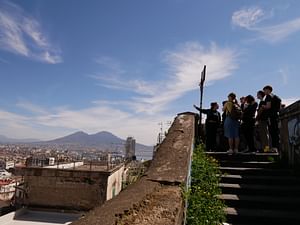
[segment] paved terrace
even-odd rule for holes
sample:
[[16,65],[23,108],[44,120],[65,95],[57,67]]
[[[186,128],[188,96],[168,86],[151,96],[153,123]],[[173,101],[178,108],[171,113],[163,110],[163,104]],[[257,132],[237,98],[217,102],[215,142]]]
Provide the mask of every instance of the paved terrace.
[[188,171],[194,139],[195,119],[193,114],[186,113],[176,117],[172,125],[166,138],[159,147],[155,155],[151,165],[145,176],[122,192],[117,196],[103,205],[92,210],[84,217],[79,220],[72,223],[72,225],[121,225],[125,224],[136,225],[176,225],[182,224],[184,208],[184,200],[182,197],[180,184],[186,182],[188,175]]
[[0,224],[3,225],[65,225],[69,224],[73,221],[78,219],[80,216],[80,214],[65,213],[51,212],[36,211],[25,209],[21,209],[16,212],[12,212],[8,214],[1,217],[0,218]]

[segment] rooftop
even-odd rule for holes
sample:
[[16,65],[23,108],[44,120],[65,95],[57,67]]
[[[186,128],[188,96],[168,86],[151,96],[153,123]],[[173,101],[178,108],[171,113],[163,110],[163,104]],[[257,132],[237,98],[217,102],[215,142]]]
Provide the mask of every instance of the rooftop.
[[0,218],[0,224],[11,225],[62,225],[71,224],[71,222],[76,220],[82,215],[78,214],[65,213],[51,212],[36,211],[30,210],[26,210],[22,209],[17,212],[13,212],[1,217]]
[[74,168],[74,170],[82,170],[80,171],[84,170],[85,172],[85,170],[90,171],[108,171],[107,168],[106,164],[105,166],[99,165],[84,165]]

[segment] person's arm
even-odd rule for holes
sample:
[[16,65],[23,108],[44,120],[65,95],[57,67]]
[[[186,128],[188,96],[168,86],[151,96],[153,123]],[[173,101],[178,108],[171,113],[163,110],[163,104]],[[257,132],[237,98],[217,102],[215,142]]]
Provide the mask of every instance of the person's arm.
[[225,112],[227,108],[227,103],[225,103],[222,109],[223,112]]
[[201,112],[202,113],[207,115],[211,110],[209,109],[202,109]]
[[258,107],[256,117],[256,121],[260,120],[262,113],[264,110],[262,106],[263,105],[258,105]]
[[221,115],[218,111],[218,124],[222,123],[221,122]]
[[258,107],[258,105],[255,101],[255,103],[253,103],[252,108],[252,112],[251,112],[253,116],[254,113],[254,116],[256,112]]
[[200,111],[200,108],[198,107],[194,104],[193,106],[196,110]]
[[193,105],[194,107],[195,108],[199,111],[204,114],[208,114],[210,110],[208,109],[201,109],[195,105]]

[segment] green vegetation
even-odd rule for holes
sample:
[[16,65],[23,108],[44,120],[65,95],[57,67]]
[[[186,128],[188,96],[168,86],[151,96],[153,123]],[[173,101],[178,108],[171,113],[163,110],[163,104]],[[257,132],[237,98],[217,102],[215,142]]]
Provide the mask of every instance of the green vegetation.
[[270,156],[268,156],[267,160],[270,162],[275,162],[276,161],[274,157]]
[[210,157],[205,155],[203,145],[198,145],[194,151],[192,165],[192,180],[190,190],[185,194],[188,199],[187,220],[188,225],[218,225],[225,221],[226,217],[224,212],[225,204],[217,196],[221,194],[221,190],[218,185],[220,178],[221,177],[217,175],[220,174],[217,162],[216,160]]
[[127,174],[125,179],[126,180],[122,182],[122,189],[124,189],[128,187],[130,185],[134,183],[140,179],[145,173],[147,166],[149,166],[151,162],[149,162],[147,161],[142,163],[138,161],[132,161],[126,165],[127,170],[128,168]]

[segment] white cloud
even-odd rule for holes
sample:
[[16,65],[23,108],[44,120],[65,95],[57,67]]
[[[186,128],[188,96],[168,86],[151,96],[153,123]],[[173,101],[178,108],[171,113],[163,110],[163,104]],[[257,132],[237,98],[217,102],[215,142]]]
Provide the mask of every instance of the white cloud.
[[299,31],[300,29],[300,17],[278,24],[272,25],[268,25],[260,26],[259,23],[264,20],[273,17],[273,12],[272,10],[268,12],[265,11],[259,7],[249,7],[251,8],[239,10],[233,13],[232,20],[232,24],[246,29],[253,32],[257,32],[257,36],[255,40],[261,39],[259,40],[264,40],[271,43],[275,43],[285,39],[291,35]]
[[250,8],[239,10],[233,13],[232,18],[232,24],[236,26],[238,26],[249,29],[264,19],[265,19],[265,13],[262,8],[256,7],[250,7]]
[[18,107],[35,114],[47,114],[48,112],[44,109],[43,108],[33,104],[31,102],[25,101],[20,101],[15,105]]
[[[228,48],[220,48],[215,43],[206,48],[196,42],[189,42],[179,46],[174,50],[166,51],[162,54],[166,73],[158,80],[152,82],[134,79],[130,80],[124,80],[123,75],[127,76],[129,72],[124,70],[118,62],[108,58],[103,58],[97,62],[100,66],[105,67],[101,72],[101,77],[99,74],[91,77],[97,80],[97,84],[116,89],[116,88],[134,93],[134,97],[128,99],[111,102],[104,99],[94,101],[90,107],[82,109],[74,109],[67,107],[45,108],[23,100],[18,102],[16,106],[28,112],[30,116],[22,116],[8,112],[0,111],[0,121],[6,121],[0,124],[1,129],[9,136],[27,138],[39,138],[46,139],[55,138],[75,131],[82,130],[89,133],[95,133],[105,129],[123,138],[129,135],[133,135],[139,142],[147,144],[155,144],[159,128],[158,123],[172,120],[175,115],[166,111],[169,104],[181,97],[190,91],[198,89],[200,74],[205,63],[207,66],[207,77],[206,84],[211,84],[216,81],[229,77],[237,67],[237,61],[238,55],[235,50]],[[113,76],[105,76],[105,74],[113,74]],[[12,129],[18,127],[18,129]]]
[[102,56],[97,58],[96,57],[95,62],[98,64],[105,67],[106,69],[110,69],[108,70],[115,72],[113,73],[122,74],[124,72],[121,68],[120,62],[117,61],[117,60],[110,57],[104,56]]
[[140,80],[133,80],[123,79],[124,75],[126,75],[127,71],[125,71],[122,67],[120,62],[110,57],[103,56],[101,57],[96,59],[95,62],[101,66],[101,73],[97,73],[96,75],[92,75],[88,76],[90,77],[97,80],[98,81],[98,85],[106,88],[119,90],[130,91],[143,95],[154,94],[156,90],[156,86],[155,85],[151,85],[147,82]]
[[27,117],[23,116],[13,113],[5,111],[0,109],[0,119],[2,123],[6,121],[26,121]]
[[119,90],[130,91],[143,95],[154,94],[157,88],[155,85],[151,85],[145,81],[139,80],[127,80],[122,78],[112,71],[108,72],[102,72],[101,75],[91,75],[90,77],[95,79],[99,81],[98,85],[106,88]]
[[1,135],[6,135],[10,137],[24,138],[24,134],[25,135],[29,137],[32,137],[40,135],[37,131],[33,131],[32,125],[30,117],[28,117],[14,113],[3,110],[0,109],[0,129]]
[[141,98],[141,101],[155,106],[153,113],[161,108],[163,109],[171,102],[181,97],[188,92],[199,88],[200,75],[204,65],[207,65],[207,69],[206,84],[211,84],[216,81],[223,79],[231,75],[234,70],[238,67],[237,62],[238,53],[234,50],[229,48],[219,48],[214,42],[208,49],[196,42],[189,42],[184,44],[175,50],[166,52],[165,57],[165,61],[169,69],[169,73],[165,81],[161,83],[160,92],[150,97]]
[[23,116],[13,113],[1,110],[0,111],[0,126],[3,133],[8,136],[18,138],[31,138],[50,139],[69,134],[75,131],[82,130],[89,133],[95,133],[104,130],[109,131],[125,139],[129,135],[133,135],[137,140],[140,143],[151,145],[156,144],[156,138],[159,129],[158,122],[162,121],[164,122],[170,120],[174,116],[166,115],[162,115],[158,114],[154,116],[144,115],[139,115],[131,114],[109,106],[102,103],[101,105],[97,104],[89,108],[78,110],[68,108],[54,109],[44,109],[40,106],[27,102],[25,107],[21,104],[17,104],[21,107],[35,112],[35,116]]
[[285,39],[289,36],[299,31],[300,31],[300,18],[296,18],[296,19],[291,20],[283,23],[271,26],[268,26],[259,28],[255,28],[255,31],[259,32],[260,34],[259,38],[273,43],[278,42]]
[[56,48],[49,42],[47,37],[44,34],[38,21],[26,13],[23,9],[16,5],[10,2],[6,1],[2,1],[0,4],[0,48],[7,51],[30,58],[35,60],[53,64],[62,62],[62,59],[60,55],[60,50]]
[[204,65],[207,65],[207,84],[211,84],[215,81],[223,79],[231,75],[232,72],[238,67],[237,62],[238,54],[235,50],[228,48],[219,48],[216,44],[212,43],[209,48],[205,48],[197,42],[188,42],[181,45],[176,49],[171,51],[165,51],[163,54],[163,60],[167,68],[165,76],[154,82],[138,80],[129,80],[121,79],[119,75],[105,76],[104,75],[92,77],[101,81],[100,85],[109,88],[125,90],[134,92],[138,94],[132,100],[129,104],[135,111],[137,113],[155,114],[164,111],[170,103],[186,94],[188,92],[199,88],[200,74]]

